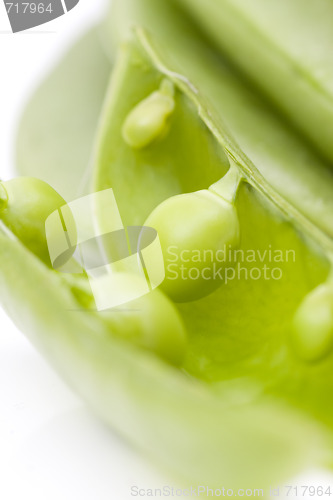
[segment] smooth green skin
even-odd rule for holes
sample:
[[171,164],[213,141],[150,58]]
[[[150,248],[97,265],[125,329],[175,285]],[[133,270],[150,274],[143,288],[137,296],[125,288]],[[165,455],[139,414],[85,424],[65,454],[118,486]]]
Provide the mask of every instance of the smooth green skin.
[[121,339],[128,326],[129,317],[133,314],[131,310],[111,313],[106,317],[95,311],[82,312],[82,305],[87,303],[86,291],[80,293],[77,280],[70,287],[68,278],[48,269],[21,244],[7,237],[0,228],[0,301],[10,316],[64,379],[90,406],[100,417],[141,450],[158,465],[171,472],[184,486],[205,484],[218,488],[222,482],[232,487],[257,488],[277,484],[281,477],[289,477],[316,460],[320,462],[323,458],[321,451],[325,446],[321,436],[311,423],[285,406],[271,400],[239,409],[223,403],[220,398],[203,384],[186,376],[154,355]]
[[333,145],[332,141],[333,121],[333,58],[332,54],[333,40],[333,5],[331,0],[273,0],[269,2],[265,0],[175,0],[176,4],[183,6],[221,51],[255,83],[285,115],[318,149],[332,164],[333,160]]
[[333,350],[333,287],[331,283],[322,285],[306,296],[295,315],[293,323],[293,329],[292,342],[296,355],[302,359],[309,362],[317,362],[329,356]]
[[[233,266],[234,262],[226,262],[222,264],[218,259],[218,252],[236,248],[239,242],[239,224],[236,210],[234,206],[217,195],[206,190],[197,192],[171,197],[155,208],[144,224],[157,230],[161,244],[165,263],[166,276],[160,288],[176,302],[185,302],[197,300],[208,295],[222,285],[223,281],[218,277],[214,277],[214,267],[222,268]],[[204,261],[204,251],[210,251],[214,256],[213,260]],[[203,262],[197,262],[190,257],[195,252],[199,252]],[[190,279],[194,274],[199,274],[199,279]],[[183,252],[187,252],[185,257]]]
[[0,200],[2,199],[1,192],[4,189],[7,197],[6,203],[1,207],[0,201],[0,220],[28,249],[42,260],[46,265],[51,266],[45,231],[45,222],[48,216],[56,210],[65,205],[66,201],[48,184],[38,179],[30,177],[21,177],[9,181],[0,183]]
[[22,116],[17,137],[16,158],[17,170],[20,175],[37,177],[49,183],[68,200],[72,200],[90,192],[91,173],[89,169],[93,139],[109,79],[111,64],[109,59],[101,49],[97,27],[93,28],[75,43],[43,82],[27,105]]
[[128,115],[123,125],[122,134],[125,141],[130,147],[140,149],[149,146],[152,142],[161,137],[167,132],[167,121],[172,112],[174,111],[175,103],[172,95],[168,95],[167,88],[163,91],[163,83],[162,81],[161,89],[152,93],[152,94],[136,105],[134,109]]

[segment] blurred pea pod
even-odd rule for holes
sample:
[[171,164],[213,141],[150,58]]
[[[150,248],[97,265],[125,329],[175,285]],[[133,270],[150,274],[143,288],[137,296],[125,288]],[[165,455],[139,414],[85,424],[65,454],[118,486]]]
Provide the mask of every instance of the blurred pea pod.
[[90,159],[95,130],[108,82],[112,65],[100,46],[98,28],[93,28],[77,42],[71,48],[57,64],[28,103],[23,114],[18,134],[16,152],[16,161],[20,175],[37,177],[49,183],[67,199],[71,199],[88,192]]
[[[228,482],[229,487],[265,487],[310,465],[314,459],[321,464],[327,459],[323,437],[310,422],[278,403],[258,403],[252,407],[232,408],[228,401],[224,402],[208,387],[172,367],[161,359],[125,340],[127,336],[132,340],[135,333],[149,328],[153,335],[168,327],[173,328],[168,307],[161,293],[126,305],[125,310],[112,311],[108,314],[99,314],[87,305],[94,300],[84,281],[66,278],[49,269],[1,226],[0,231],[0,296],[2,304],[18,326],[72,388],[85,399],[100,417],[173,475],[181,484],[194,486],[203,483],[218,488],[223,480]],[[170,343],[170,350],[176,353],[175,346]],[[157,307],[150,308],[151,300]],[[165,317],[162,310],[166,306]]]
[[212,41],[253,81],[307,138],[316,146],[320,153],[333,163],[333,153],[333,5],[330,0],[274,0],[268,2],[264,0],[176,0],[176,3],[186,8],[189,13]]
[[[167,466],[178,470],[183,477],[216,483],[223,477],[232,483],[249,485],[256,481],[272,483],[293,472],[292,465],[303,467],[309,451],[316,462],[318,449],[325,451],[325,445],[316,446],[316,431],[304,423],[310,417],[327,438],[323,425],[332,430],[333,407],[329,396],[333,388],[332,369],[331,259],[332,251],[332,177],[328,168],[265,103],[262,98],[244,85],[229,69],[196,29],[170,1],[124,0],[113,3],[113,13],[103,27],[104,47],[113,52],[127,39],[121,48],[105,102],[88,177],[94,180],[94,191],[113,187],[125,225],[150,223],[158,228],[167,262],[169,244],[186,245],[185,251],[198,249],[203,239],[209,242],[209,250],[218,251],[225,242],[243,252],[255,252],[262,265],[272,266],[272,255],[290,257],[277,259],[281,279],[246,279],[252,268],[251,261],[241,262],[241,276],[215,287],[182,290],[178,281],[163,290],[176,301],[186,292],[186,300],[201,299],[177,306],[187,329],[188,342],[180,372],[170,368],[160,359],[128,344],[118,347],[119,337],[130,339],[137,326],[127,318],[104,320],[95,313],[76,324],[68,311],[63,315],[58,313],[76,301],[88,309],[89,291],[84,293],[77,278],[66,280],[43,268],[18,243],[3,237],[2,251],[8,266],[1,271],[4,302],[14,319],[16,308],[24,299],[16,285],[15,260],[28,257],[26,269],[38,274],[43,295],[47,295],[50,276],[60,297],[45,304],[38,293],[24,305],[27,320],[21,327],[36,333],[36,342],[45,342],[45,353],[106,420]],[[35,151],[31,148],[26,158],[21,155],[20,165],[29,171]],[[58,317],[46,337],[44,312]],[[96,206],[99,226],[106,224],[104,210]],[[27,136],[28,114],[20,135],[20,142]],[[57,333],[66,319],[66,335],[57,339]],[[79,332],[88,329],[87,343],[82,345]],[[314,328],[306,328],[308,310]],[[31,275],[27,272],[20,275],[24,285]],[[139,321],[141,337],[148,323]],[[227,266],[232,277],[235,263],[227,262]],[[203,231],[207,221],[211,224],[209,235]],[[133,36],[132,23],[148,29],[137,29]],[[45,151],[45,176],[50,173]],[[320,339],[313,335],[317,327],[321,329]],[[299,413],[295,431],[293,413]],[[57,112],[49,116],[54,123]]]

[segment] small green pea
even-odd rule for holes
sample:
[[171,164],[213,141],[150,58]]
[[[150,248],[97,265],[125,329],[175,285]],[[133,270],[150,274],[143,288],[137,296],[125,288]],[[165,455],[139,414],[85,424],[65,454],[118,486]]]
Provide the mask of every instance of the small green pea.
[[323,284],[306,296],[297,311],[294,317],[293,324],[292,341],[295,353],[301,359],[308,362],[315,362],[325,358],[333,352],[333,284]]
[[223,270],[235,264],[228,261],[229,250],[238,245],[240,232],[238,216],[234,204],[224,199],[213,192],[204,190],[193,193],[175,196],[160,204],[151,214],[145,223],[146,226],[151,226],[157,230],[161,244],[165,263],[166,277],[161,287],[172,299],[178,302],[183,302],[197,300],[211,293],[221,285],[223,280]]
[[[185,356],[187,347],[187,336],[183,322],[179,312],[170,300],[162,291],[155,289],[155,290],[129,302],[126,302],[110,312],[110,325],[112,330],[120,337],[148,350],[153,352],[169,363],[176,366],[181,365]],[[127,291],[131,292],[136,289],[140,289],[145,279],[137,275],[133,275],[128,273],[114,273],[113,278],[113,285],[118,292],[120,296],[126,296]],[[108,313],[105,312],[103,317],[108,318]]]
[[51,265],[45,234],[45,222],[48,216],[54,211],[66,204],[65,200],[48,184],[36,178],[21,177],[9,181],[0,183],[0,219],[11,232],[32,252],[48,265]]
[[174,89],[172,83],[164,79],[159,90],[154,92],[138,104],[135,107],[128,115],[123,125],[122,134],[125,141],[130,147],[137,149],[145,148],[158,138],[162,136],[167,129],[167,120],[174,110],[175,106],[174,95]]

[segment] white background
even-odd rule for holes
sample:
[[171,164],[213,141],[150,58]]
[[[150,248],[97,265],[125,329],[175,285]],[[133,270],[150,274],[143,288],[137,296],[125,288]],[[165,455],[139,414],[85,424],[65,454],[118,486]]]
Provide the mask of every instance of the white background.
[[[135,451],[110,430],[105,428],[65,386],[30,345],[0,309],[0,500],[120,500],[133,498],[129,492],[132,485],[155,488],[171,483],[158,472]],[[105,6],[103,0],[81,0],[77,7],[64,16],[42,27],[13,35],[6,15],[4,3],[0,0],[0,54],[1,58],[0,83],[0,178],[7,179],[13,176],[13,154],[16,126],[25,102],[43,75],[55,62],[71,41],[101,16]],[[329,474],[317,471],[309,471],[292,483],[332,486],[333,494],[333,481]]]

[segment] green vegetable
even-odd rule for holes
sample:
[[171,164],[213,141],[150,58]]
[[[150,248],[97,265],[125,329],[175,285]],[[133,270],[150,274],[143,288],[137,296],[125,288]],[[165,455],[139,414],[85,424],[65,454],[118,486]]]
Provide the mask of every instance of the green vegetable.
[[65,200],[52,188],[46,183],[38,179],[26,177],[21,177],[5,182],[0,183],[0,221],[18,238],[24,243],[28,249],[42,260],[46,265],[51,266],[45,231],[45,222],[48,216],[53,212],[66,204]]
[[[329,394],[333,389],[333,380],[331,367],[333,352],[314,369],[298,359],[291,345],[290,336],[294,315],[305,296],[326,280],[331,268],[332,240],[277,194],[235,144],[211,107],[184,77],[164,62],[163,52],[144,31],[138,30],[136,41],[123,47],[110,86],[96,146],[95,191],[113,186],[125,225],[142,224],[159,204],[180,193],[196,191],[191,184],[195,178],[201,178],[199,190],[211,185],[223,176],[225,160],[221,153],[221,145],[244,181],[240,184],[235,201],[240,229],[239,263],[228,266],[228,274],[223,276],[227,283],[208,296],[192,304],[186,303],[179,306],[190,338],[184,368],[191,374],[227,391],[228,381],[248,377],[258,386],[259,394],[267,394],[300,409],[320,422],[332,426],[333,408],[321,394]],[[141,151],[129,147],[122,137],[122,126],[134,102],[139,102],[160,86],[160,82],[167,77],[175,84],[175,110],[171,119],[169,132],[159,144],[152,144]],[[182,148],[179,155],[173,153],[200,127],[200,157],[192,147]],[[106,224],[103,208],[96,206],[100,227]],[[204,166],[216,165],[215,177]]]
[[[177,366],[183,363],[186,351],[187,343],[187,338],[184,326],[179,313],[171,301],[159,290],[154,291],[139,298],[131,301],[127,301],[123,306],[118,306],[117,310],[109,313],[105,312],[104,315],[107,322],[110,318],[110,329],[114,329],[114,315],[118,313],[122,318],[122,322],[120,334],[121,338],[129,341],[136,345],[143,347],[155,353],[166,361]],[[144,278],[134,275],[123,273],[115,273],[112,277],[112,285],[116,289],[119,296],[128,291],[139,287]]]
[[134,148],[143,148],[147,146],[152,142],[165,133],[168,118],[174,109],[173,90],[172,84],[170,84],[168,80],[164,80],[159,91],[156,91],[142,101],[130,112],[125,121],[123,128],[123,136],[128,145]]
[[[106,20],[103,32],[106,47],[112,53],[112,48],[130,36],[132,26],[142,26],[154,35],[153,46],[157,49],[163,48],[163,58],[173,70],[183,76],[182,81],[188,83],[194,91],[198,91],[205,103],[210,103],[215,122],[223,123],[235,139],[246,156],[259,171],[274,191],[330,237],[333,238],[333,177],[330,165],[323,162],[308,145],[267,103],[265,98],[239,77],[215,50],[203,40],[201,32],[174,6],[174,2],[167,0],[114,0],[111,5],[110,14]],[[324,122],[316,127],[320,134],[328,130]],[[194,135],[189,143],[194,148],[198,139]],[[259,71],[257,76],[270,75],[269,71]],[[190,188],[186,186],[185,191],[193,191],[201,187]],[[252,57],[247,59],[252,64],[256,57]],[[202,167],[202,181],[206,181]],[[236,45],[237,37],[231,42]]]
[[82,301],[86,304],[86,299],[76,286],[74,290],[62,276],[48,269],[18,242],[7,237],[0,228],[0,301],[21,329],[64,378],[71,387],[81,395],[101,418],[166,469],[172,471],[176,479],[187,485],[207,484],[217,487],[226,482],[231,487],[255,488],[277,483],[279,478],[288,476],[309,465],[316,455],[319,461],[326,459],[322,452],[325,447],[321,436],[310,422],[276,402],[260,403],[249,407],[231,408],[203,384],[188,377],[150,353],[120,339],[128,327],[128,317],[136,311],[110,312],[108,319],[93,311],[82,313]]
[[222,284],[222,274],[216,272],[223,258],[225,267],[234,263],[228,261],[228,257],[239,242],[239,223],[236,210],[231,202],[208,190],[203,190],[195,193],[179,195],[168,199],[158,206],[146,220],[145,225],[153,227],[157,230],[163,250],[166,270],[166,277],[161,287],[174,301],[183,302],[200,299],[212,292]]
[[294,333],[292,339],[296,353],[300,358],[309,361],[318,361],[330,355],[333,349],[333,288],[332,284],[324,284],[319,287],[306,296],[296,313],[294,320]]
[[47,182],[67,199],[70,200],[89,192],[91,173],[89,169],[93,139],[109,78],[111,66],[108,58],[101,49],[98,30],[94,28],[82,37],[68,52],[42,84],[28,104],[23,114],[18,132],[16,154],[19,175],[37,177]]
[[[124,225],[142,225],[151,214],[157,213],[160,236],[174,239],[173,232],[190,219],[192,232],[176,235],[184,249],[219,250],[224,241],[236,246],[237,261],[222,265],[225,283],[213,292],[207,288],[202,299],[174,306],[159,290],[140,299],[140,305],[99,314],[95,310],[86,277],[63,276],[43,266],[28,250],[0,230],[0,297],[8,312],[78,393],[84,397],[101,417],[165,467],[174,470],[186,481],[221,486],[221,481],[237,487],[275,484],[308,465],[332,463],[333,387],[329,300],[317,294],[332,273],[332,176],[328,168],[266,104],[264,99],[240,82],[193,25],[172,2],[161,0],[114,0],[112,14],[104,26],[104,51],[120,49],[97,131],[93,159],[86,179],[92,179],[94,192],[113,187]],[[307,320],[304,302],[313,306],[314,323],[321,328],[321,337],[314,342],[314,330],[304,327]],[[103,205],[96,204],[94,213],[98,227],[103,231],[109,223]],[[185,212],[183,202],[197,214],[196,225]],[[52,175],[47,149],[44,157],[45,175]],[[187,298],[197,298],[202,289],[190,286]],[[95,38],[91,38],[94,50],[90,57],[102,55]],[[29,142],[28,157],[31,164],[37,150]],[[21,139],[28,136],[29,118],[21,130]],[[80,141],[88,137],[85,127],[77,132]],[[208,232],[201,220],[206,220],[215,233]],[[30,295],[26,293],[33,279],[36,286]],[[83,41],[77,48],[86,57]],[[207,206],[214,206],[206,218]],[[133,23],[140,28],[128,30]],[[147,110],[148,122],[142,119]]]
[[333,17],[333,5],[331,0],[273,0],[268,2],[264,0],[175,0],[176,4],[184,6],[200,26],[225,54],[270,98],[273,104],[278,106],[291,121],[318,149],[329,161],[333,162],[333,144],[332,140],[333,120],[333,61],[332,57],[333,37],[332,21]]

